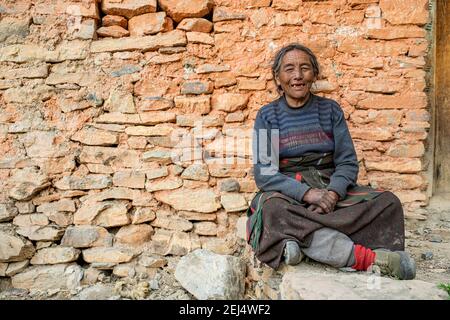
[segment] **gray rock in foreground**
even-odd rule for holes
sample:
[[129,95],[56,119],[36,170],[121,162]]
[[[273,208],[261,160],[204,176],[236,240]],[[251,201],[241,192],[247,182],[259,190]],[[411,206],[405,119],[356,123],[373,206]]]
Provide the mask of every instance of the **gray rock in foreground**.
[[23,272],[17,274],[12,277],[12,286],[15,288],[31,290],[47,290],[51,289],[70,290],[78,287],[83,276],[83,269],[79,266],[75,264],[55,264],[57,265],[45,266],[35,266],[27,269]]
[[362,272],[350,272],[328,271],[313,265],[302,263],[294,267],[289,267],[283,277],[280,287],[281,299],[292,300],[405,300],[439,300],[446,299],[447,293],[442,290],[437,288],[436,284],[426,282],[419,280],[412,280],[404,281]]
[[239,258],[227,255],[220,255],[204,249],[198,249],[181,258],[177,265],[175,272],[175,277],[185,289],[195,296],[198,300],[221,299],[243,299],[244,289],[245,265],[243,261]]
[[121,297],[116,294],[112,285],[107,285],[100,283],[95,284],[95,285],[85,288],[74,297],[73,296],[72,300],[104,300],[117,299]]

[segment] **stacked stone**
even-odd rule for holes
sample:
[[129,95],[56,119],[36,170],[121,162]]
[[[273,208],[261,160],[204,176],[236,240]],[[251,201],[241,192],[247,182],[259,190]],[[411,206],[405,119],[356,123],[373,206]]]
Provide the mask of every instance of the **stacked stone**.
[[[82,281],[95,282],[101,269],[122,277],[143,273],[151,276],[166,265],[168,256],[184,256],[198,247],[222,254],[233,254],[244,241],[236,236],[235,227],[257,189],[251,171],[252,165],[251,142],[253,122],[259,108],[277,97],[269,62],[276,50],[289,42],[301,42],[316,51],[324,72],[314,88],[318,94],[337,100],[344,108],[349,126],[355,140],[361,167],[360,181],[394,191],[409,209],[425,204],[427,183],[422,174],[425,168],[423,157],[430,122],[425,93],[425,57],[428,46],[423,27],[427,20],[426,0],[389,0],[308,1],[264,0],[232,1],[118,0],[57,2],[42,0],[32,6],[26,1],[0,4],[3,18],[0,22],[0,88],[1,92],[0,139],[0,276],[12,277],[13,285],[20,288],[74,288]],[[101,28],[126,27],[131,37],[95,39]]]

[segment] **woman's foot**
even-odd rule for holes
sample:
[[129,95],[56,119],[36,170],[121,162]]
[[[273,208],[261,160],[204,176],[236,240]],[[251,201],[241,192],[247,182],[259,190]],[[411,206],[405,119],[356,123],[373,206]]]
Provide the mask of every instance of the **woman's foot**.
[[304,255],[303,254],[297,242],[290,240],[291,241],[287,241],[284,250],[283,254],[285,263],[288,265],[295,265],[299,264],[302,260]]
[[403,251],[391,251],[380,249],[372,251],[376,254],[375,259],[373,264],[370,268],[374,271],[379,268],[380,274],[391,276],[401,280],[410,280],[415,278],[416,272],[416,266],[415,261],[411,258],[409,254]]

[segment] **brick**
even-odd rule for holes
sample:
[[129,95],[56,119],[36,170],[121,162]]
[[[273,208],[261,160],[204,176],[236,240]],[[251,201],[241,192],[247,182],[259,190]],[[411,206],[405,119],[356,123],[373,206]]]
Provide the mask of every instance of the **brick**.
[[137,151],[120,148],[110,147],[100,147],[84,146],[81,151],[80,158],[80,163],[107,164],[116,167],[121,167],[138,168],[140,165],[140,157]]
[[[136,38],[108,39],[93,41],[91,45],[91,53],[109,52],[128,51],[134,50],[151,51],[157,50],[162,47],[185,46],[187,42],[184,31],[178,30],[174,30],[169,32],[160,34],[153,36],[147,36]],[[0,58],[1,56],[1,50],[0,52]]]
[[185,31],[200,32],[209,33],[212,31],[213,25],[210,21],[202,18],[185,18],[177,25],[177,29],[183,30]]
[[213,17],[213,23],[217,22],[233,20],[244,20],[246,19],[246,15],[237,10],[224,7],[216,7],[214,8]]
[[200,121],[204,127],[211,127],[220,126],[224,124],[224,119],[222,116],[212,115],[205,116],[200,118],[196,115],[187,114],[185,115],[177,115],[176,120],[177,125],[181,126],[182,127],[192,127],[196,126],[196,123]]
[[258,29],[266,25],[270,22],[270,11],[267,9],[260,9],[250,14],[249,18],[253,25]]
[[380,0],[379,6],[380,6],[384,19],[385,19],[394,25],[403,24],[412,24],[423,25],[428,22],[428,0],[412,0],[408,1],[400,0]]
[[366,68],[379,69],[383,68],[384,62],[383,63],[383,58],[379,57],[368,58],[366,57],[356,57],[346,56],[339,62],[343,64],[356,67],[362,67]]
[[[56,8],[56,13],[69,15],[70,16],[77,16],[87,18],[99,19],[99,12],[98,7],[96,3],[91,1],[90,3],[86,2],[80,3],[65,1],[63,2],[58,2]],[[53,12],[50,14],[54,14]]]
[[217,95],[213,95],[211,102],[213,109],[217,109],[217,110],[229,112],[233,112],[246,106],[248,102],[249,97],[243,94],[227,93]]
[[101,27],[96,31],[98,36],[103,37],[119,38],[126,37],[130,35],[130,32],[124,28],[120,26],[116,25],[112,26],[104,27]]
[[360,124],[365,124],[370,123],[377,126],[382,127],[389,127],[394,128],[398,127],[400,123],[403,116],[403,111],[399,110],[356,110],[351,114],[350,119],[354,122]]
[[[210,96],[188,97],[177,96],[174,100],[176,106],[181,112],[189,114],[205,114],[209,113],[211,109]],[[212,88],[210,83],[207,84],[210,91]]]
[[71,140],[81,142],[82,144],[91,145],[105,146],[118,145],[118,137],[117,133],[101,130],[91,127],[85,127],[71,136]]
[[365,17],[370,18],[380,18],[381,16],[381,10],[379,6],[375,4],[372,4],[368,6],[365,11]]
[[229,75],[225,75],[223,76],[217,77],[214,84],[215,88],[229,87],[235,85],[237,82],[236,78],[233,76]]
[[96,74],[89,72],[80,72],[78,73],[66,73],[62,74],[56,73],[51,73],[47,78],[45,82],[48,85],[54,85],[63,84],[67,83],[76,84],[83,87],[89,86],[96,82]]
[[115,26],[119,26],[123,28],[127,29],[128,25],[128,23],[127,19],[121,16],[111,15],[107,15],[102,18],[102,26],[104,27]]
[[264,80],[244,79],[240,78],[242,79],[238,79],[238,88],[241,90],[249,90],[253,91],[258,90],[265,90],[266,88],[266,81]]
[[155,197],[160,201],[168,204],[177,210],[185,210],[206,213],[214,212],[220,208],[220,204],[217,200],[215,193],[209,189],[178,189],[171,192],[163,191],[156,194]]
[[425,94],[403,93],[399,96],[373,95],[368,98],[361,100],[358,104],[358,106],[364,109],[419,109],[427,107],[427,99]]
[[310,7],[308,11],[308,16],[309,20],[313,23],[332,25],[332,26],[337,24],[336,13],[337,7],[332,5],[323,4],[318,4],[318,5]]
[[210,35],[202,32],[198,32],[190,31],[192,32],[187,32],[186,34],[188,42],[193,43],[205,44],[210,45],[214,45],[214,38]]
[[4,70],[0,71],[0,77],[7,79],[33,78],[46,78],[48,75],[48,69],[49,69],[47,64],[42,64],[44,65],[36,66],[32,66],[24,68],[18,68],[10,70]]
[[286,0],[273,0],[271,6],[276,9],[281,10],[290,11],[294,11],[298,9],[300,3],[296,1]]
[[281,13],[277,13],[274,18],[274,20],[275,26],[294,25],[302,25],[303,23],[302,16],[301,18],[301,14],[302,13],[293,11],[294,12]]
[[156,55],[148,59],[148,64],[155,64],[157,65],[169,63],[180,61],[182,59],[182,55],[178,54],[172,54],[168,55],[162,54],[160,55]]
[[423,143],[422,142],[414,143],[406,142],[402,142],[404,143],[396,143],[390,146],[386,152],[386,155],[393,157],[412,158],[421,157],[423,156],[425,152],[425,148]]
[[186,18],[199,18],[203,17],[209,13],[213,7],[214,3],[212,0],[193,0],[189,1],[167,0],[159,0],[158,2],[160,6],[174,21],[179,22]]
[[131,36],[135,36],[152,35],[161,32],[167,32],[173,29],[173,23],[171,19],[167,17],[165,12],[157,12],[155,13],[150,13],[133,17],[128,22],[128,28]]
[[389,40],[407,38],[425,38],[426,34],[426,30],[417,26],[399,26],[397,27],[391,27],[379,29],[369,29],[366,34],[369,39],[376,39]]
[[130,225],[121,227],[115,236],[116,243],[121,243],[130,245],[134,246],[141,245],[145,243],[150,241],[152,236],[154,232],[152,227],[147,224],[141,224],[137,225]]
[[422,171],[422,164],[420,160],[415,158],[416,159],[404,158],[396,158],[382,157],[384,158],[377,160],[379,161],[365,159],[365,164],[368,171],[372,170],[388,172],[409,173],[416,173]]
[[[181,87],[181,94],[194,94],[198,95],[203,94],[212,93],[213,89],[213,86],[211,82],[207,81],[201,81],[195,80],[197,81],[188,81],[183,83]],[[208,99],[209,101],[209,96]]]
[[389,173],[373,172],[368,173],[368,178],[371,186],[376,188],[380,188],[386,190],[396,190],[413,189],[420,188],[424,182],[422,177],[420,175],[412,174],[403,174]]
[[170,135],[170,134],[174,128],[170,126],[168,126],[164,124],[157,124],[159,125],[151,126],[134,126],[128,127],[125,129],[125,133],[129,135],[138,136],[165,136]]
[[102,0],[101,8],[103,12],[109,15],[114,15],[123,16],[129,19],[135,16],[140,15],[147,13],[156,12],[157,2],[156,0],[126,0],[118,2],[117,0]]
[[193,230],[196,234],[206,236],[216,236],[217,234],[217,224],[216,224],[213,222],[198,222],[194,224],[194,230]]
[[128,171],[118,171],[114,173],[112,181],[114,186],[123,187],[142,189],[145,187],[145,173],[140,171],[130,170],[126,170]]
[[240,111],[236,111],[238,112],[230,113],[226,116],[225,121],[226,122],[230,123],[231,122],[240,122],[244,121],[245,117],[244,113]]
[[402,91],[404,83],[398,79],[374,78],[353,78],[350,83],[350,90],[361,91],[373,92],[380,93],[394,93]]

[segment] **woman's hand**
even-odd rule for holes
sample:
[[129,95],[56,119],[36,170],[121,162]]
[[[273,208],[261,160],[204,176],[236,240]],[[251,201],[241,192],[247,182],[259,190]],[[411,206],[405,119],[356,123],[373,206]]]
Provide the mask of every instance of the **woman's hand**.
[[339,198],[339,196],[333,191],[329,191],[325,189],[320,189],[312,188],[304,194],[303,201],[312,205],[309,208],[312,212],[322,214],[327,214],[332,212]]

